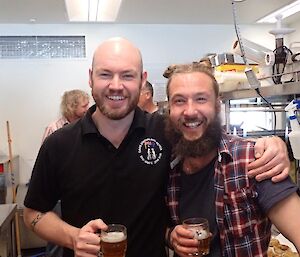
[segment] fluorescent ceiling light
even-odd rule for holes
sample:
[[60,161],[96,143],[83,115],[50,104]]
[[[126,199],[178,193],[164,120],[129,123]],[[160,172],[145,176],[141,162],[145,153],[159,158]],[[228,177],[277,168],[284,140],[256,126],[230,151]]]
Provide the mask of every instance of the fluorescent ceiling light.
[[276,16],[278,15],[282,15],[282,19],[283,19],[292,15],[300,11],[300,0],[297,0],[288,5],[285,6],[270,14],[258,20],[257,23],[276,23],[277,21]]
[[65,0],[69,21],[74,22],[112,22],[116,20],[122,0]]

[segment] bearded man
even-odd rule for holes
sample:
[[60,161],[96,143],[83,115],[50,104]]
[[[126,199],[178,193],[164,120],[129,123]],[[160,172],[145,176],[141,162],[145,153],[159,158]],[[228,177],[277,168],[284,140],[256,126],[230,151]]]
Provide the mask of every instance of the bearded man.
[[173,147],[176,158],[172,163],[172,169],[169,175],[168,204],[173,224],[166,234],[166,239],[169,246],[175,250],[175,256],[184,257],[194,255],[202,255],[198,252],[197,243],[194,234],[181,225],[184,219],[195,217],[205,217],[209,222],[211,235],[210,252],[209,256],[267,256],[267,250],[270,238],[270,228],[272,223],[300,250],[300,221],[298,217],[300,212],[300,206],[299,189],[289,178],[276,184],[269,180],[258,182],[248,177],[247,172],[247,164],[255,159],[253,143],[244,139],[228,135],[222,131],[219,115],[220,109],[220,101],[218,84],[210,70],[202,64],[193,64],[189,65],[177,65],[170,77],[167,86],[167,92],[169,104],[169,118],[167,119],[166,134]]

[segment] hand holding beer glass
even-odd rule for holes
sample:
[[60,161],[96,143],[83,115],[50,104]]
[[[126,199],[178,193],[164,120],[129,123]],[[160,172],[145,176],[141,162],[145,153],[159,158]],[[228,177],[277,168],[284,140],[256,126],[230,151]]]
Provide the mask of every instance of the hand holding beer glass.
[[198,240],[198,256],[207,255],[209,254],[210,244],[211,238],[211,234],[209,230],[209,227],[208,220],[203,218],[190,218],[183,221],[183,226],[187,229],[193,232],[194,232],[194,238]]
[[127,246],[127,233],[126,228],[124,225],[116,224],[110,224],[109,223],[107,231],[101,230],[101,253],[103,257],[125,257]]

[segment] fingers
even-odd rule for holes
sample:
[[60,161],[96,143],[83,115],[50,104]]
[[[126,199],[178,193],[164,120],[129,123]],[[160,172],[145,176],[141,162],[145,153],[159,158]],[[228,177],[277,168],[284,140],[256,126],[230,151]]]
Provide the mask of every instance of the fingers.
[[98,245],[90,244],[86,242],[79,242],[76,244],[76,248],[74,250],[75,256],[80,257],[84,257],[95,256],[93,257],[97,256],[100,250],[99,239],[98,241]]
[[265,162],[275,157],[275,156],[278,157],[278,155],[282,154],[287,156],[287,148],[285,142],[280,138],[276,136],[272,136],[274,137],[268,137],[260,138],[256,141],[254,149],[255,149],[255,157],[258,159],[263,157]]
[[[278,163],[278,159],[275,158],[268,163],[258,168],[254,169],[250,171],[249,169],[248,173],[249,177],[255,177],[256,181],[260,181],[271,178],[273,182],[277,182],[281,181],[287,177],[289,175],[290,163],[289,161],[279,161]],[[247,167],[250,168],[250,165]]]
[[[76,249],[74,249],[75,256],[80,257],[88,257],[93,256],[93,257],[97,256],[100,250],[100,245],[96,246],[98,245],[94,245],[86,243],[80,243],[80,242],[76,245]],[[99,242],[97,243],[99,244]]]
[[89,222],[84,226],[82,228],[83,231],[91,232],[95,233],[96,232],[100,229],[101,230],[105,230],[107,229],[107,225],[101,220],[103,219],[97,219],[93,220]]
[[255,156],[256,158],[260,158],[262,155],[265,149],[265,142],[266,138],[261,138],[257,139],[257,140],[255,144]]
[[84,226],[81,228],[75,240],[74,246],[74,250],[75,256],[80,257],[84,257],[97,256],[100,250],[100,238],[98,234],[96,232],[100,229],[107,229],[107,227],[105,223],[100,219],[96,219],[89,222]]
[[271,180],[275,183],[279,182],[287,178],[289,175],[290,168],[285,168],[281,173],[273,177],[272,178]]
[[198,244],[197,240],[193,238],[193,233],[190,231],[186,229],[181,225],[175,227],[170,236],[170,240],[175,252],[179,255],[179,256],[184,257],[190,256],[196,253],[197,253],[198,249],[198,247],[197,249]]
[[198,249],[197,248],[193,248],[180,245],[179,243],[175,243],[174,246],[174,250],[177,254],[178,255],[181,257],[198,256],[199,256],[198,251]]
[[274,173],[275,172],[277,173],[275,175],[279,174],[284,168],[284,164],[285,163],[277,161],[279,160],[278,158],[274,158],[266,162],[263,158],[259,158],[261,159],[258,159],[248,165],[248,175],[253,177],[257,175],[261,174],[265,172],[268,172],[273,169]]
[[265,150],[260,158],[256,160],[248,165],[248,173],[249,177],[255,177],[256,180],[260,181],[265,179],[272,178],[272,182],[277,182],[285,179],[288,175],[290,164],[288,157],[287,150],[285,143],[278,137],[273,137],[269,138],[261,139],[255,144],[255,151],[262,148],[265,143]]

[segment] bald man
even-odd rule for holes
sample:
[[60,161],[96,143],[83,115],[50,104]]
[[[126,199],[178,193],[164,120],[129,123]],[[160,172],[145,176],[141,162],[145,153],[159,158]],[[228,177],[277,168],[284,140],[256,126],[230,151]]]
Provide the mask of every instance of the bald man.
[[[89,82],[96,104],[89,109],[86,115],[77,122],[63,128],[50,135],[41,147],[33,170],[28,192],[25,199],[24,219],[27,226],[41,237],[64,247],[64,256],[97,256],[100,249],[99,229],[106,229],[108,223],[121,223],[127,227],[128,239],[127,257],[166,257],[164,242],[167,214],[164,200],[170,156],[170,148],[162,132],[164,128],[163,118],[158,114],[151,114],[141,111],[137,106],[142,85],[146,82],[147,74],[143,69],[141,53],[131,42],[122,38],[112,38],[102,43],[95,51],[91,68],[89,72]],[[287,162],[285,157],[277,155],[287,150],[271,138],[271,143],[263,155],[252,168],[261,166],[261,162],[269,164],[266,169],[257,168],[254,172],[269,170],[273,175],[282,169],[282,164]],[[61,199],[62,218],[58,217],[51,211],[58,199]],[[259,151],[266,141],[261,141]]]
[[146,81],[146,82],[141,89],[138,105],[141,109],[150,113],[154,113],[154,112],[158,111],[158,106],[154,103],[153,98],[153,88],[152,84],[148,81]]
[[[161,115],[150,115],[137,108],[141,86],[145,83],[147,74],[143,69],[140,51],[126,39],[114,38],[106,41],[96,49],[89,75],[89,83],[92,91],[92,95],[96,103],[80,121],[51,135],[41,148],[34,168],[28,192],[25,201],[25,221],[28,227],[47,240],[54,242],[65,247],[64,256],[78,256],[97,256],[100,249],[98,236],[95,232],[99,229],[105,229],[108,223],[121,223],[127,227],[128,237],[127,257],[161,257],[166,256],[164,238],[167,217],[164,197],[170,153],[170,149],[163,134],[163,121]],[[62,211],[62,219],[58,218],[51,210],[58,199],[61,199]]]

